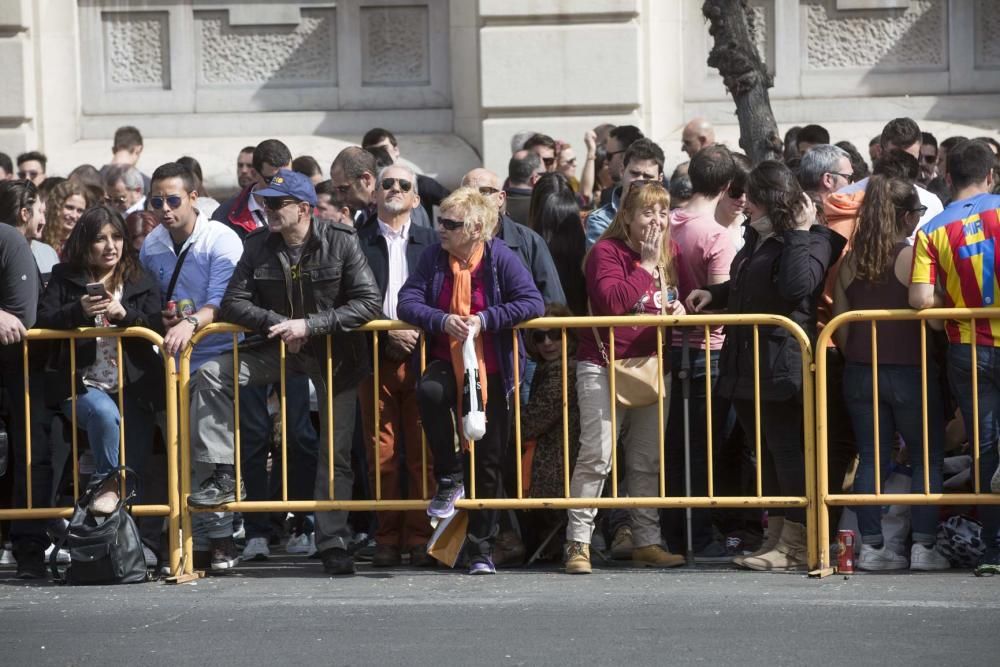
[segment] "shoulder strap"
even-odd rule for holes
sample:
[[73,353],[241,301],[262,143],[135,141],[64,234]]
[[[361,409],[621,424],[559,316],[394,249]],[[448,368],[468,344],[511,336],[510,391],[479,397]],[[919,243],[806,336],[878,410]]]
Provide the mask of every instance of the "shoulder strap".
[[[660,300],[661,300],[660,312],[661,316],[666,314],[666,308],[665,295],[661,292],[663,291],[665,271],[663,265],[657,265],[658,275],[658,283],[660,288],[661,294]],[[606,347],[600,337],[596,326],[591,327],[599,350],[606,364],[610,366],[610,362]],[[589,315],[593,316],[590,300],[588,299],[587,306]]]
[[165,303],[171,300],[179,275],[182,266],[193,244],[189,243],[182,251],[178,257],[164,298],[164,303]]

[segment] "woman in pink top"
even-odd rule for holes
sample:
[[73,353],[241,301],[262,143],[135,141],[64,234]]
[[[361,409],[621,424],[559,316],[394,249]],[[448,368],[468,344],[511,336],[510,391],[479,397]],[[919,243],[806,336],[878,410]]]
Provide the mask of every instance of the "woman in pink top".
[[[659,181],[633,183],[614,220],[585,258],[585,279],[593,315],[660,314],[662,303],[667,314],[684,315],[682,303],[671,295],[677,291],[678,248],[669,238],[669,194]],[[608,329],[599,330],[600,339],[581,331],[577,369],[577,391],[581,420],[580,450],[571,480],[571,496],[599,498],[611,467],[611,397],[608,369]],[[616,407],[616,430],[627,425],[619,442],[625,452],[625,479],[630,497],[659,496],[660,425],[658,404],[640,408]],[[647,566],[672,567],[684,564],[684,558],[661,548],[658,512],[653,508],[631,510],[634,549],[633,560]],[[566,569],[567,573],[590,573],[589,551],[596,509],[568,510]],[[655,327],[615,327],[615,359],[657,356],[657,331]],[[661,398],[665,420],[669,409],[669,348],[663,347],[664,392]]]

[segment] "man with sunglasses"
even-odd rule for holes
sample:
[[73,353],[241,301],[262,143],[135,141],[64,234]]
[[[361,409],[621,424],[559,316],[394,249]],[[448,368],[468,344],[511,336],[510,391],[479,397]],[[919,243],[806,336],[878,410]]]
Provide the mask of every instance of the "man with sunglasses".
[[[355,146],[351,146],[342,150],[336,157],[330,167],[330,179],[337,193],[345,198],[348,205],[356,211],[355,224],[360,227],[376,219],[377,214],[375,196],[378,169],[374,155],[365,149]],[[424,208],[419,208],[411,212],[411,221],[416,225],[431,228],[431,223]]]
[[[272,178],[268,187],[258,191],[267,209],[267,227],[250,234],[221,304],[222,318],[251,330],[247,343],[240,348],[238,374],[231,354],[223,354],[205,364],[192,384],[192,455],[216,464],[213,475],[187,501],[192,507],[211,508],[242,498],[231,475],[234,457],[233,382],[236,374],[241,386],[264,385],[280,381],[281,361],[278,339],[285,343],[287,370],[307,374],[316,388],[321,405],[321,443],[327,442],[329,408],[334,412],[333,439],[334,494],[330,495],[328,447],[319,447],[314,490],[316,500],[350,499],[353,482],[351,458],[357,388],[368,372],[368,352],[363,335],[351,332],[381,315],[382,299],[353,227],[313,218],[316,194],[309,177],[283,168]],[[315,512],[315,543],[327,574],[353,574],[353,558],[346,549],[352,536],[345,511]],[[329,387],[326,368],[330,362],[334,383]]]
[[[431,176],[417,173],[415,181],[418,187],[421,205],[426,213],[428,221],[433,218],[433,208],[440,205],[441,201],[450,194],[449,190]],[[401,155],[397,139],[393,133],[386,129],[378,127],[367,131],[362,139],[362,147],[367,150],[377,147],[382,147],[386,149],[393,164],[399,163]]]
[[[639,181],[662,181],[665,157],[661,148],[651,140],[643,138],[635,140],[624,152],[623,167],[621,174],[621,185],[613,189],[609,202],[589,214],[585,223],[585,229],[588,249],[594,245],[610,224],[618,210],[619,203],[627,194],[632,183]],[[612,131],[608,144],[610,157],[616,132],[623,127],[619,127]]]
[[36,186],[40,186],[47,176],[46,174],[47,158],[43,153],[36,151],[19,154],[17,158],[17,178],[24,180],[31,180]]
[[[374,489],[376,442],[379,459],[381,499],[421,499],[425,488],[432,497],[435,491],[429,460],[427,470],[423,468],[422,434],[417,403],[416,386],[419,370],[411,361],[420,335],[416,330],[385,331],[379,334],[378,396],[380,411],[377,430],[374,403],[374,377],[367,378],[359,389],[363,420],[365,451]],[[390,165],[379,171],[375,192],[377,211],[375,219],[366,221],[358,230],[358,238],[381,294],[381,317],[397,320],[396,305],[399,291],[423,252],[439,239],[433,229],[412,224],[411,215],[420,205],[416,174],[404,165]],[[424,548],[432,533],[425,512],[418,511],[380,511],[375,536],[374,567],[399,566],[404,552],[408,553],[411,567],[432,564]]]
[[537,154],[542,161],[546,172],[554,172],[557,166],[556,143],[552,137],[540,133],[536,133],[525,142],[523,149]]
[[[164,348],[168,354],[176,355],[186,348],[195,332],[217,320],[225,289],[243,250],[238,235],[224,224],[211,220],[196,208],[198,194],[194,187],[194,178],[188,168],[171,161],[156,168],[151,179],[149,205],[160,224],[147,235],[140,251],[140,263],[156,277],[164,303],[163,324],[165,329]],[[239,557],[233,538],[232,513],[198,513],[193,518],[196,567],[224,570],[235,566]],[[192,374],[207,361],[233,348],[231,335],[208,337],[194,348],[191,358]],[[218,460],[205,451],[192,449],[193,482],[196,486],[211,475]],[[174,302],[174,309],[167,309],[167,302]]]

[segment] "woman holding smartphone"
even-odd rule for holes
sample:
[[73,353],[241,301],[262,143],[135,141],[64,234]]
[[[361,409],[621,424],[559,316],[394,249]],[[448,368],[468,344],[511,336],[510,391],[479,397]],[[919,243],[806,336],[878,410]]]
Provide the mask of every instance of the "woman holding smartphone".
[[[136,252],[125,240],[127,236],[124,222],[118,213],[105,205],[88,209],[77,222],[64,247],[65,262],[55,266],[39,306],[38,327],[54,329],[72,329],[80,327],[143,327],[161,331],[159,288],[154,278],[139,264]],[[120,432],[122,420],[117,400],[119,384],[124,382],[127,464],[139,471],[151,447],[156,410],[164,404],[162,363],[147,340],[123,339],[120,360],[114,336],[76,341],[76,425],[86,431],[95,463],[91,509],[96,515],[113,513],[119,501],[118,477]],[[51,347],[46,370],[52,376],[46,383],[46,399],[71,418],[73,413],[70,366],[70,341],[64,339]]]

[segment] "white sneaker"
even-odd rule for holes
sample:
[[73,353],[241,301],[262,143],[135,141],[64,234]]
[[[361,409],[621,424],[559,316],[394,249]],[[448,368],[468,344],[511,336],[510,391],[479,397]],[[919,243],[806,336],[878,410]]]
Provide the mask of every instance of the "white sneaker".
[[2,548],[0,548],[0,565],[14,565],[16,562],[13,554],[11,542],[8,542],[3,544]]
[[315,533],[300,533],[302,534],[293,535],[289,538],[286,544],[286,552],[290,554],[309,554],[315,551]]
[[889,547],[876,548],[869,545],[862,544],[860,555],[857,561],[858,568],[862,570],[871,571],[885,571],[906,569],[910,566],[907,558],[893,551]]
[[270,555],[270,551],[268,545],[268,539],[263,537],[256,537],[249,540],[243,550],[241,560],[245,561],[258,560],[266,560]]
[[[57,556],[56,564],[69,564],[71,561],[70,552],[66,549],[60,549]],[[55,545],[51,543],[45,552],[45,562],[48,564],[52,551],[55,547]]]
[[920,571],[937,571],[950,569],[951,565],[949,560],[934,547],[927,547],[919,543],[914,543],[911,550],[910,569]]

